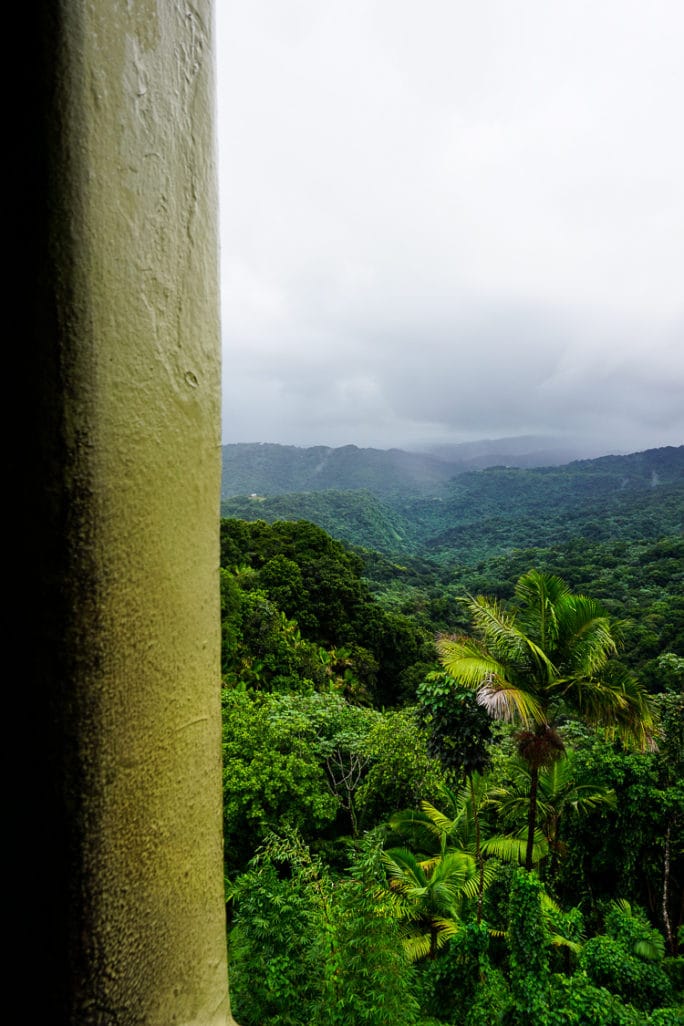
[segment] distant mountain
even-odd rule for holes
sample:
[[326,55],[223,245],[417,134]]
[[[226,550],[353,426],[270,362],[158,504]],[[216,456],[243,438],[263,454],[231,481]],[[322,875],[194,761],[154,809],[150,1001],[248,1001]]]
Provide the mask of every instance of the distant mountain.
[[435,444],[424,449],[426,454],[457,465],[465,469],[484,469],[494,466],[501,466],[526,468],[563,465],[582,458],[594,458],[604,455],[605,451],[598,446],[593,447],[579,441],[566,441],[562,446],[557,440],[544,436],[518,436],[498,439],[483,439],[469,442]]
[[[334,476],[325,466],[344,468],[344,460],[337,464],[339,452],[348,461],[346,481],[359,481],[362,468],[375,488],[311,487],[287,494],[286,462],[274,457],[283,475],[274,485],[266,472],[273,454],[266,452],[260,478],[254,470],[248,496],[227,498],[221,504],[221,516],[251,520],[308,519],[343,541],[393,556],[412,555],[439,561],[468,563],[512,550],[553,545],[575,539],[594,541],[641,538],[650,539],[681,534],[684,526],[684,446],[571,462],[567,465],[527,468],[499,466],[453,474],[453,465],[447,464],[449,476],[440,481],[417,471],[435,467],[432,462],[412,464],[378,450],[317,450],[329,454],[318,473],[322,482]],[[381,491],[383,467],[387,467],[392,486]],[[300,468],[300,480],[312,480],[311,466]],[[401,489],[402,474],[410,483]],[[312,450],[295,450],[310,457]]]
[[466,467],[424,454],[406,452],[398,449],[382,450],[368,448],[362,449],[352,445],[336,448],[321,446],[303,448],[266,443],[253,444],[241,443],[223,446],[222,498],[255,494],[270,496],[282,494],[314,491],[364,489],[379,497],[398,492],[429,493]]
[[421,539],[423,550],[439,558],[449,558],[460,552],[469,559],[515,548],[546,546],[574,538],[597,540],[639,537],[650,538],[681,533],[684,526],[684,447],[668,447],[620,456],[605,456],[590,460],[579,460],[560,467],[518,468],[494,467],[461,475],[450,482],[438,502],[413,498],[397,510],[410,518],[414,531]]
[[351,445],[335,448],[322,446],[300,447],[266,443],[236,443],[223,446],[222,498],[256,494],[265,496],[327,490],[367,490],[379,497],[400,493],[431,494],[451,478],[468,471],[496,466],[519,467],[555,466],[587,454],[576,447],[561,449],[546,438],[533,436],[437,446],[425,453],[396,449],[382,450]]

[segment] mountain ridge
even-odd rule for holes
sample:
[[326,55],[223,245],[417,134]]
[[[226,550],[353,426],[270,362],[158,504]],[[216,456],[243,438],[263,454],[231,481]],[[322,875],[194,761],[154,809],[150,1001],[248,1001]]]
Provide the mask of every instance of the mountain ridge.
[[575,447],[562,449],[551,447],[551,440],[536,436],[523,436],[518,438],[487,440],[435,447],[431,450],[415,451],[397,448],[383,449],[358,447],[352,444],[338,447],[320,446],[301,447],[276,443],[230,443],[222,446],[222,499],[243,495],[275,495],[334,489],[348,490],[365,489],[380,497],[399,492],[430,493],[460,474],[493,466],[520,467],[560,466],[585,455]]
[[464,471],[422,490],[414,488],[375,489],[368,487],[311,488],[247,493],[221,501],[221,516],[247,520],[310,520],[341,541],[394,556],[413,555],[439,560],[458,559],[467,562],[495,554],[577,538],[593,540],[639,537],[650,538],[682,533],[684,514],[684,445],[575,461],[561,466],[522,468],[499,466]]

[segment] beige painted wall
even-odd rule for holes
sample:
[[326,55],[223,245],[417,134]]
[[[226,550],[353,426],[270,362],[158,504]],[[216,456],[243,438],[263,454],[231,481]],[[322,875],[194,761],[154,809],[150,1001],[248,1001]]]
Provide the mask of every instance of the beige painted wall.
[[41,188],[47,220],[34,315],[39,402],[35,457],[40,480],[38,575],[44,601],[28,671],[40,693],[38,735],[44,774],[45,864],[54,894],[45,900],[46,962],[52,966],[53,1022],[212,1026],[229,1022],[222,867],[219,666],[218,520],[220,476],[220,406],[212,4],[166,0],[65,0],[41,6],[40,158],[46,158]]

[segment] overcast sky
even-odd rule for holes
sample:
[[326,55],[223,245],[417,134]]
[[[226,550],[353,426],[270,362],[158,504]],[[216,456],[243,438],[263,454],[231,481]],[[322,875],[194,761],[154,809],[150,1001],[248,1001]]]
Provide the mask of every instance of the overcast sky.
[[417,448],[431,443],[534,434],[583,439],[598,452],[624,452],[684,441],[684,2],[676,0],[216,0],[224,386],[223,441]]

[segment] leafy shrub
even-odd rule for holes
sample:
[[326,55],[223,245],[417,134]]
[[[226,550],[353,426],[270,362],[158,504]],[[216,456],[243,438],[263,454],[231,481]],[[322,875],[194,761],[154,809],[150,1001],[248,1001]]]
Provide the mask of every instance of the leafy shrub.
[[608,988],[624,1000],[645,1011],[671,1003],[673,996],[671,984],[661,965],[648,962],[628,952],[623,943],[608,936],[597,936],[587,941],[580,957],[580,964],[590,979],[596,986]]
[[233,1012],[242,1026],[309,1026],[311,1005],[316,991],[316,974],[312,956],[314,937],[311,922],[311,906],[308,893],[291,880],[282,879],[272,863],[266,862],[252,868],[237,880],[233,895],[236,908],[235,925],[230,934],[230,981]]
[[595,986],[584,972],[579,972],[570,977],[559,974],[552,977],[551,1007],[547,1021],[549,1026],[643,1026],[645,1019],[631,1006],[625,1005],[605,988]]
[[656,1009],[648,1017],[646,1021],[646,1026],[683,1026],[684,1022],[684,1010],[681,1005],[677,1008],[670,1008]]
[[461,1026],[493,1026],[503,1021],[503,1016],[510,1003],[510,993],[502,973],[491,965],[488,952],[490,940],[487,925],[471,923],[452,939],[436,959],[425,961],[420,968],[420,995],[422,1012],[438,1017],[438,1021],[457,1023]]
[[360,844],[361,851],[349,875],[335,879],[324,865],[312,855],[295,833],[282,837],[272,836],[245,873],[238,877],[232,891],[235,908],[235,924],[230,934],[231,994],[236,1018],[246,1026],[415,1026],[419,1006],[412,993],[414,969],[408,964],[399,939],[397,920],[377,896],[380,845],[373,836]]
[[672,985],[674,992],[679,995],[680,999],[684,1000],[684,956],[681,955],[677,957],[663,959],[662,965]]
[[505,1021],[512,1026],[528,1026],[533,1023],[537,1026],[548,1026],[549,970],[547,946],[549,941],[541,910],[541,883],[535,875],[518,870],[513,878],[510,896],[508,928],[510,980],[513,1003]]

